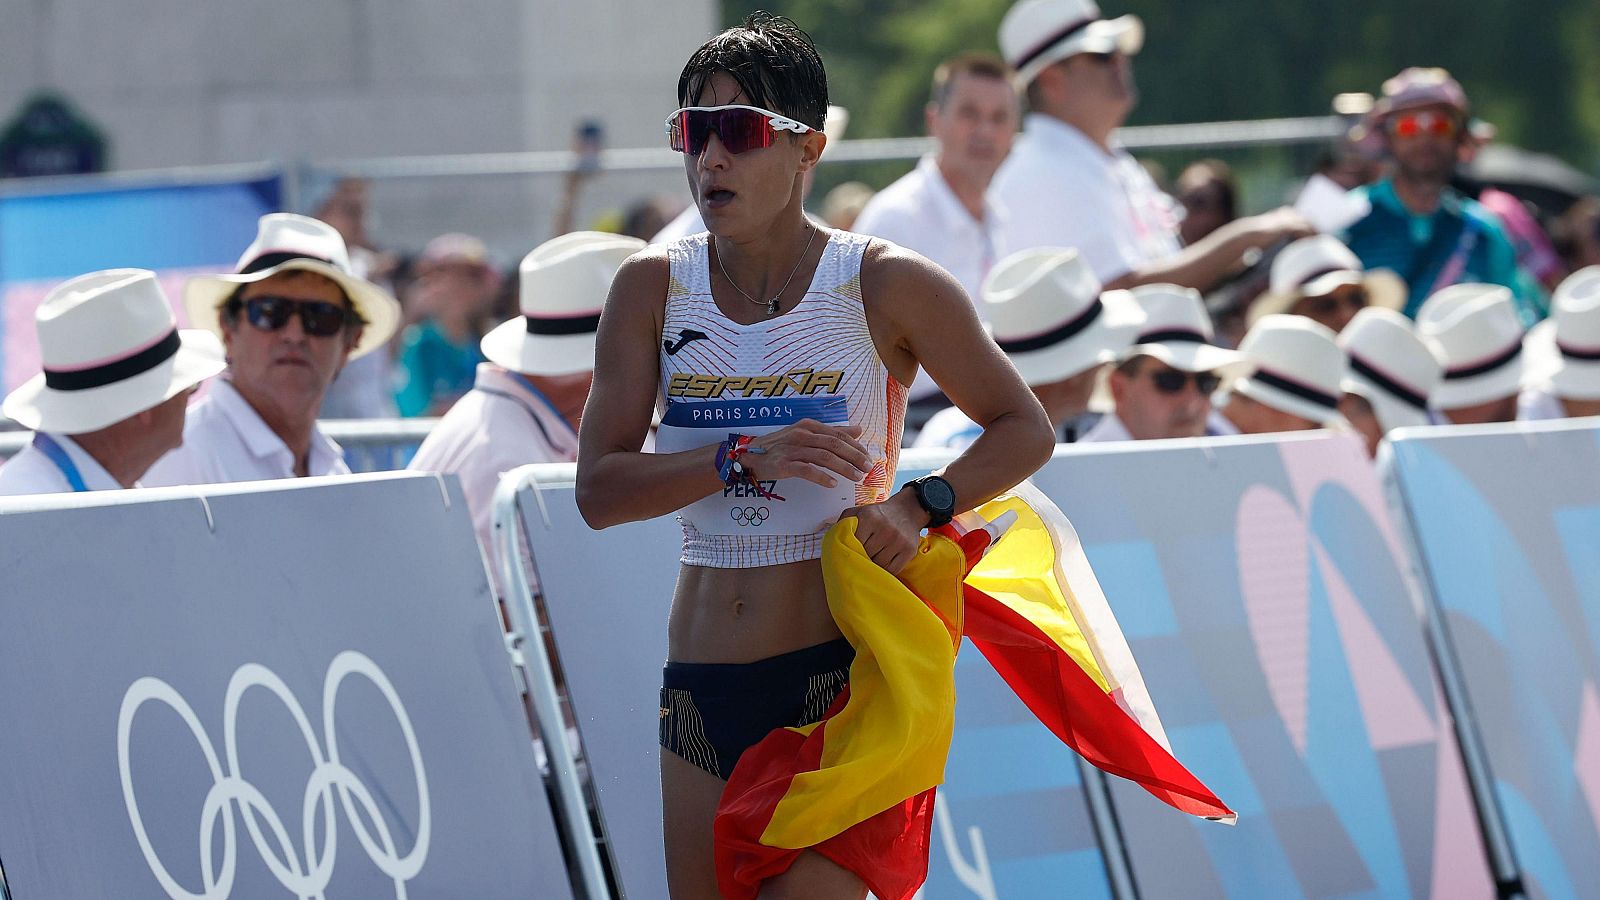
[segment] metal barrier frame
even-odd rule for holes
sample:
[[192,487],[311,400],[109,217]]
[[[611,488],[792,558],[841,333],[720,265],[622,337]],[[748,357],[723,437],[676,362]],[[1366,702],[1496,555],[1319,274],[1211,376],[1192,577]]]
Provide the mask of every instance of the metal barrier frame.
[[[357,158],[206,165],[29,179],[0,179],[0,197],[228,180],[280,172],[284,176],[283,199],[285,208],[294,212],[303,209],[307,183],[316,178],[363,178],[380,179],[563,174],[574,170],[580,160],[578,153],[562,150],[376,158]],[[1339,115],[1122,127],[1115,137],[1130,151],[1293,145],[1334,139],[1343,135],[1352,121]],[[915,159],[936,148],[930,137],[847,139],[830,148],[827,163]],[[681,155],[662,147],[601,150],[598,171],[627,172],[674,171],[682,167]]]
[[[438,422],[438,418],[407,418],[409,419],[327,420],[318,422],[324,433],[341,445],[346,455],[372,453],[376,450],[410,444],[420,444]],[[0,431],[0,463],[18,453],[32,438],[31,431]],[[406,467],[402,465],[389,467],[351,468],[357,471],[395,471]]]
[[[487,548],[500,575],[511,630],[506,639],[514,667],[522,673],[550,765],[558,825],[564,829],[576,864],[575,879],[591,900],[611,898],[597,836],[588,819],[586,798],[577,772],[576,755],[568,739],[561,712],[553,665],[542,638],[530,583],[521,560],[519,543],[518,495],[525,487],[537,492],[540,482],[536,475],[553,467],[549,465],[526,465],[502,475],[492,499],[492,548]],[[569,473],[575,473],[570,464],[555,464]]]

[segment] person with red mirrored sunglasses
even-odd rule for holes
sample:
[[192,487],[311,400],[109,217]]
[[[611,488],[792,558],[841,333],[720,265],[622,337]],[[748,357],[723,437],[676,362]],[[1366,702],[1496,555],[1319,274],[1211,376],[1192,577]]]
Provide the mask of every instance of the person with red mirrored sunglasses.
[[[854,652],[831,615],[821,562],[823,534],[842,517],[854,517],[855,534],[871,561],[896,574],[917,554],[920,532],[1009,489],[1048,460],[1054,441],[1046,413],[980,324],[974,307],[955,278],[915,253],[867,236],[829,229],[807,218],[802,204],[807,173],[816,166],[827,140],[821,129],[828,99],[823,62],[809,38],[789,20],[757,13],[696,49],[678,79],[678,109],[665,120],[667,144],[683,154],[686,178],[708,231],[640,251],[620,266],[600,319],[592,390],[580,422],[576,501],[589,526],[600,528],[677,513],[683,529],[682,564],[671,606],[659,725],[664,837],[669,892],[676,899],[720,896],[712,827],[724,788],[744,752],[775,730],[816,723],[848,682]],[[908,388],[921,368],[985,433],[941,472],[893,490]],[[762,873],[761,896],[823,898],[864,897],[867,878],[814,848]],[[654,453],[640,452],[656,411],[661,416]],[[632,614],[640,598],[618,598],[618,615]]]
[[1389,175],[1372,184],[1354,189],[1371,204],[1369,215],[1352,225],[1342,237],[1367,270],[1390,269],[1407,282],[1409,297],[1404,313],[1413,319],[1427,298],[1444,287],[1460,283],[1494,283],[1513,289],[1525,325],[1543,316],[1544,302],[1537,280],[1522,269],[1502,223],[1493,213],[1449,184],[1468,141],[1469,105],[1460,84],[1441,68],[1409,68],[1383,83],[1383,95],[1351,137],[1381,142],[1391,163]]

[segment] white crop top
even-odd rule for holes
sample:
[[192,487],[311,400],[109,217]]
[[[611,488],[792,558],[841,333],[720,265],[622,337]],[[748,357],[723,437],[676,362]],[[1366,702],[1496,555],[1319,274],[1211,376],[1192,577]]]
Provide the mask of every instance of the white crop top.
[[728,319],[711,295],[707,232],[669,244],[670,275],[661,345],[658,452],[676,452],[722,442],[731,433],[762,435],[807,417],[830,424],[857,424],[874,465],[859,485],[840,479],[833,490],[794,477],[765,483],[771,499],[744,485],[719,491],[683,509],[678,516],[685,535],[681,563],[720,568],[764,566],[820,558],[823,534],[846,508],[887,499],[892,486],[904,427],[906,391],[887,371],[870,336],[861,295],[860,267],[869,236],[833,231],[806,294],[792,311],[746,326]]

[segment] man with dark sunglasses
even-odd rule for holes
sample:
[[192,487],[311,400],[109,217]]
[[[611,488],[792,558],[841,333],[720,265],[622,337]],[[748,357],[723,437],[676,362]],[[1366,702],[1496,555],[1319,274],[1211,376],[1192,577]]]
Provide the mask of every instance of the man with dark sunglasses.
[[1108,380],[1115,407],[1079,440],[1083,443],[1197,437],[1205,435],[1212,410],[1211,396],[1225,379],[1249,369],[1240,353],[1212,345],[1213,329],[1197,290],[1160,284],[1140,286],[1127,291],[1148,316],[1134,345],[1122,353]]
[[395,331],[400,317],[398,303],[379,287],[352,274],[347,247],[337,231],[319,220],[288,214],[272,214],[261,218],[256,239],[241,257],[236,274],[193,278],[186,286],[185,303],[191,324],[218,332],[227,350],[229,367],[188,415],[183,446],[159,460],[146,476],[145,485],[201,484],[350,473],[339,446],[317,428],[316,417],[328,388],[349,359],[382,347]]
[[1393,163],[1391,174],[1373,184],[1354,189],[1371,204],[1370,214],[1350,227],[1343,238],[1368,270],[1389,268],[1408,283],[1408,302],[1403,312],[1414,319],[1425,300],[1440,289],[1458,283],[1494,283],[1512,289],[1525,327],[1543,316],[1544,299],[1535,279],[1518,266],[1515,251],[1500,221],[1478,202],[1453,189],[1449,183],[1468,140],[1469,103],[1459,83],[1441,68],[1408,68],[1384,83],[1381,97],[1352,138],[1379,141]]

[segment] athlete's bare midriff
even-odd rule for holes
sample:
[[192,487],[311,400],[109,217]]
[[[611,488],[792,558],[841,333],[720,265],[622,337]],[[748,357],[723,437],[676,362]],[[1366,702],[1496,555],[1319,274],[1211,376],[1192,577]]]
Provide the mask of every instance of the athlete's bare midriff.
[[820,560],[809,560],[779,565],[745,568],[716,568],[688,565],[681,566],[670,615],[668,659],[677,662],[702,663],[748,663],[838,639],[841,634],[828,608]]

